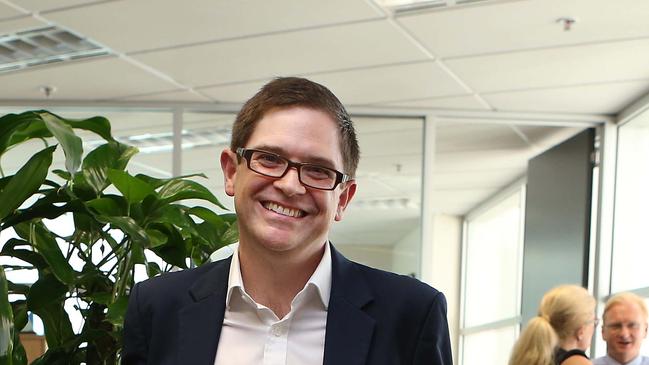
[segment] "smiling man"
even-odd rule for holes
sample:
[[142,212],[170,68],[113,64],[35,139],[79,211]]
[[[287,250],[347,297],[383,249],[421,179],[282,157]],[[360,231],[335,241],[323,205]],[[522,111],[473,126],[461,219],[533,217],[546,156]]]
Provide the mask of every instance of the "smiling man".
[[635,294],[627,292],[614,295],[607,301],[604,312],[603,317],[602,335],[607,344],[607,355],[594,360],[593,365],[649,365],[649,357],[639,355],[643,340],[647,337],[647,320],[648,314],[646,305],[643,299]]
[[199,268],[164,275],[136,285],[132,290],[125,322],[122,360],[124,364],[244,364],[321,365],[369,364],[452,365],[444,295],[418,280],[370,268],[350,261],[338,252],[327,238],[332,224],[343,219],[344,212],[358,188],[354,176],[359,160],[359,150],[353,123],[340,101],[325,87],[305,79],[290,77],[271,81],[243,106],[234,123],[231,144],[219,157],[225,180],[225,192],[234,198],[240,237],[238,248],[231,257]]

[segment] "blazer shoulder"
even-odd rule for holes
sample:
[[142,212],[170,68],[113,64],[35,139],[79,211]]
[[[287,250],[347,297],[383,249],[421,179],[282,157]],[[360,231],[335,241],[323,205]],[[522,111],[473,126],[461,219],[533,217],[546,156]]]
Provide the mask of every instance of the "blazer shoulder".
[[147,292],[155,296],[155,293],[159,293],[163,295],[168,295],[172,291],[177,291],[181,289],[188,289],[212,270],[218,269],[225,265],[229,271],[229,266],[230,258],[206,264],[195,268],[185,269],[177,271],[164,273],[158,276],[150,278],[139,283],[139,290],[142,291]]

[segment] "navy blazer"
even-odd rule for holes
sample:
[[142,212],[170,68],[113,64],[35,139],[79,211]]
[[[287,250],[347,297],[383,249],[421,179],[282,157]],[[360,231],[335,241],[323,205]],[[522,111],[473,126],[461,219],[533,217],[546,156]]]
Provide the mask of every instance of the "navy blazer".
[[[378,365],[385,364],[452,365],[452,360],[446,313],[446,300],[442,293],[415,279],[371,268],[348,260],[331,246],[332,258],[332,284],[325,335],[324,365]],[[136,284],[132,290],[126,315],[123,337],[122,364],[171,364],[214,365],[224,314],[231,257],[196,268],[167,274]]]

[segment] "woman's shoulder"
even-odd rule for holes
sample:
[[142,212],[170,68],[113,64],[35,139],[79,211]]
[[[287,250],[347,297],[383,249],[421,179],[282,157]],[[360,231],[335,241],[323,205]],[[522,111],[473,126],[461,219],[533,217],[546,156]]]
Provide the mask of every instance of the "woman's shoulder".
[[591,361],[588,358],[586,354],[583,350],[575,349],[568,351],[560,351],[560,357],[557,362],[560,365],[592,365]]

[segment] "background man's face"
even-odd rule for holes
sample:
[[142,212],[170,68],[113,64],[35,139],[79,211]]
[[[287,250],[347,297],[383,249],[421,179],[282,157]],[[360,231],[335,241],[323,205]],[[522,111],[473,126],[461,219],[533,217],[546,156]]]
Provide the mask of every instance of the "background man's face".
[[604,316],[604,324],[602,328],[602,334],[603,338],[607,343],[607,351],[609,356],[621,363],[626,363],[632,360],[639,355],[641,345],[643,340],[647,334],[647,320],[643,315],[638,305],[634,303],[625,302],[612,306]]

